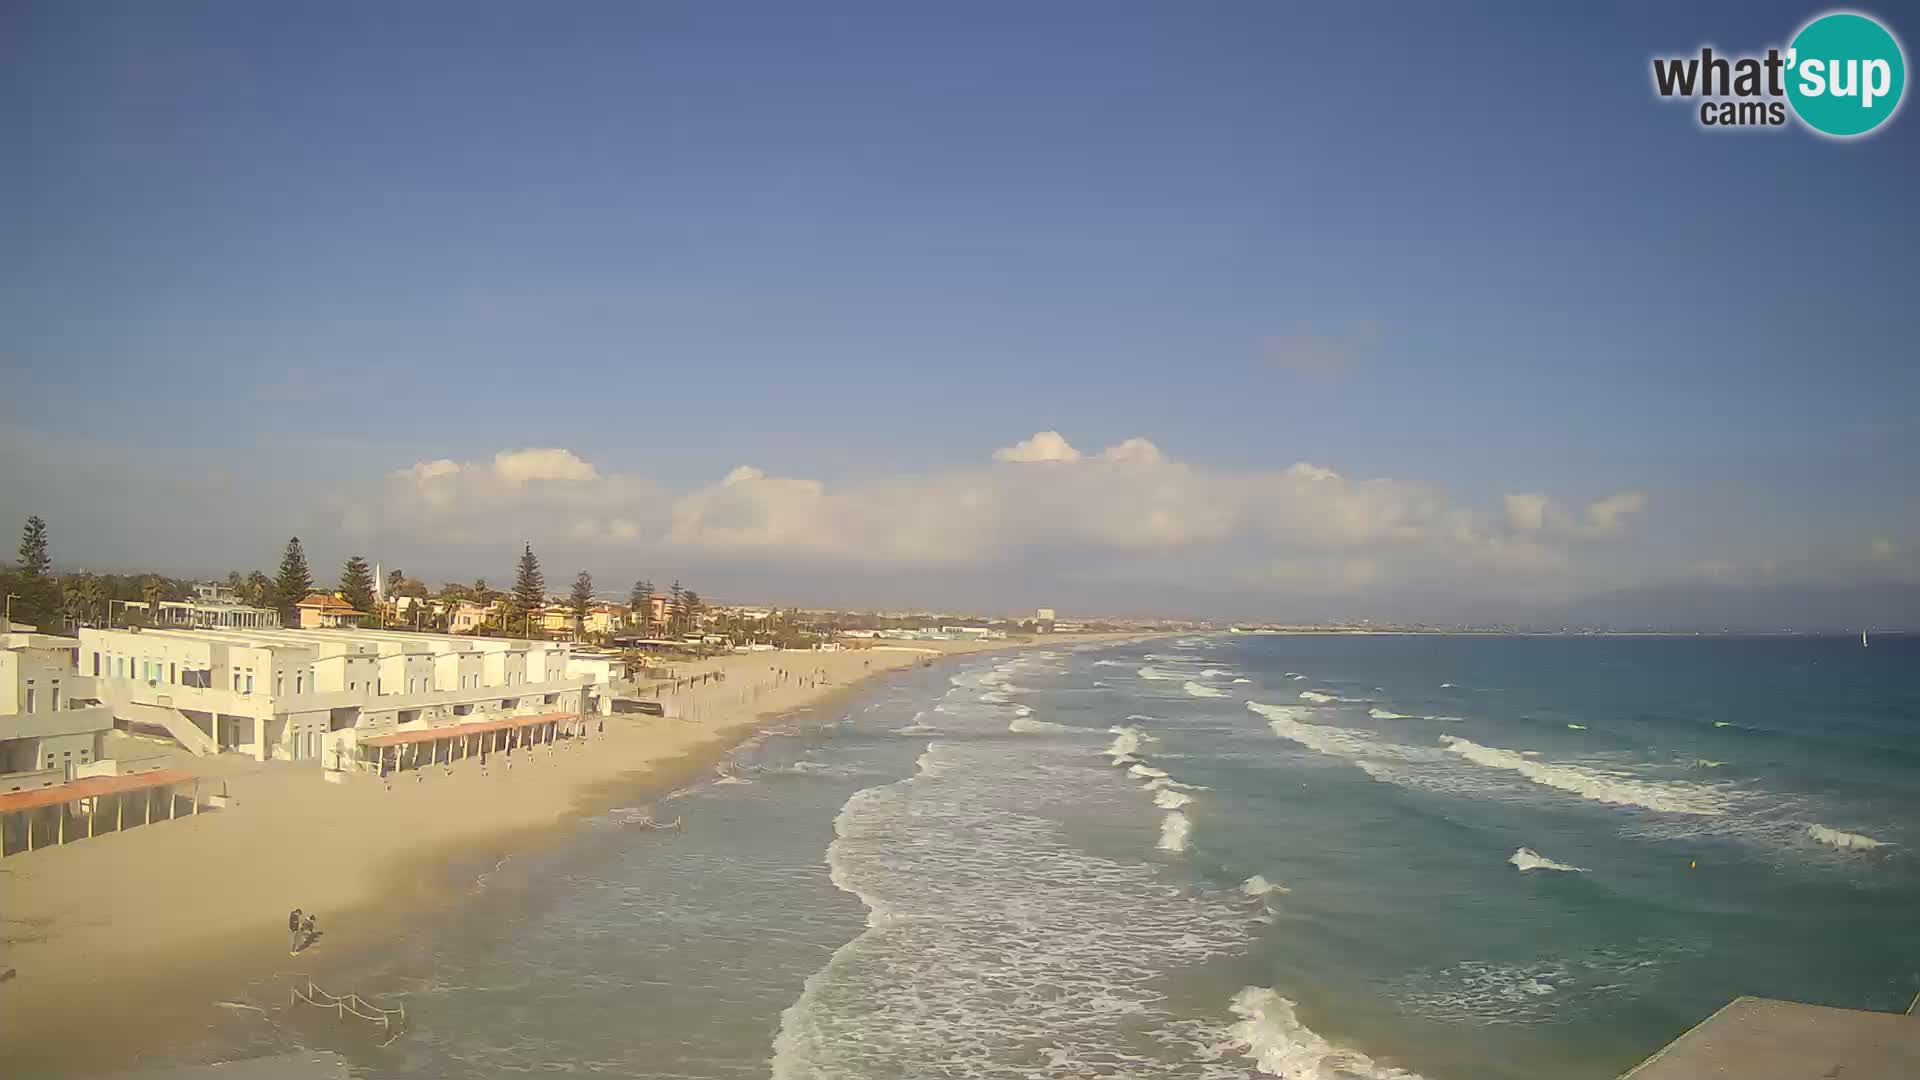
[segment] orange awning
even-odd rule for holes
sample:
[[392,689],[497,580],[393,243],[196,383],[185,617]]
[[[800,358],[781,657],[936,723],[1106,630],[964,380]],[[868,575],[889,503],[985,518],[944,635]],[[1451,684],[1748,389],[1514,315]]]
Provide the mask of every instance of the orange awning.
[[483,734],[512,728],[533,726],[577,718],[577,713],[563,712],[442,726],[381,735],[359,740],[360,745],[378,747],[396,746]]
[[183,769],[163,769],[136,774],[90,777],[50,787],[0,794],[0,814],[34,809],[107,795],[118,794],[187,782],[194,779],[193,774]]

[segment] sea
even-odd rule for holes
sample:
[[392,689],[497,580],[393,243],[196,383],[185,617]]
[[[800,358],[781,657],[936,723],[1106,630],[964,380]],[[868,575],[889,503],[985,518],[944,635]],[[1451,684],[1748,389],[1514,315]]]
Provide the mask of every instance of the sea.
[[286,975],[240,986],[178,1061],[314,1048],[344,1055],[360,1077],[495,1077],[530,1073],[672,1078],[1431,1078],[1612,1078],[1739,994],[1866,1009],[1905,1011],[1920,984],[1920,638],[1536,637],[1222,634],[980,655],[887,676],[833,704],[780,719],[698,784],[587,818],[552,843],[459,870],[462,897],[379,950],[328,969],[329,990],[407,1009],[400,1037],[287,1001]]

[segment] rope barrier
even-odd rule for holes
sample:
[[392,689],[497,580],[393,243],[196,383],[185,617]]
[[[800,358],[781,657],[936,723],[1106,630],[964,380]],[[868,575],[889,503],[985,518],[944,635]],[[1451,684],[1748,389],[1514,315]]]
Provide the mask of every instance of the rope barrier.
[[323,1009],[333,1009],[341,1021],[349,1014],[366,1021],[380,1024],[389,1034],[388,1043],[399,1036],[396,1024],[404,1026],[405,1020],[404,1008],[384,1009],[352,993],[342,996],[329,994],[320,988],[309,977],[305,994],[297,987],[290,989],[290,1005],[299,1001]]

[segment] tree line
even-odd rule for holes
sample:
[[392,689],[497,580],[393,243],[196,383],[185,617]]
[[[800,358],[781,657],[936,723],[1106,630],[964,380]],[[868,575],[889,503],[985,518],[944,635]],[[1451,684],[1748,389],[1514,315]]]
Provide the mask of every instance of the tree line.
[[[47,523],[35,514],[24,525],[16,565],[0,569],[0,587],[11,619],[45,629],[83,625],[138,624],[153,620],[159,602],[190,599],[195,582],[152,574],[99,574],[80,571],[57,575],[53,571]],[[482,577],[471,584],[445,583],[437,593],[443,610],[430,614],[423,603],[411,621],[397,620],[394,625],[449,631],[456,606],[463,601],[492,608],[497,601],[506,601],[478,629],[483,633],[536,635],[548,605],[544,573],[530,543],[523,544],[510,591],[494,590]],[[258,570],[229,572],[225,581],[239,604],[278,610],[283,627],[298,625],[298,604],[319,590],[301,541],[295,536],[286,543],[275,575]],[[633,628],[640,633],[684,636],[702,628],[706,606],[698,592],[675,581],[657,604],[652,580],[636,580],[629,595]],[[362,623],[383,620],[371,567],[363,555],[353,554],[344,561],[334,592],[363,617]],[[595,598],[592,575],[583,569],[576,574],[565,603],[577,635],[582,635]],[[403,596],[424,600],[434,597],[424,584],[395,569],[386,574],[385,592],[390,601]],[[114,608],[131,601],[146,604],[145,612]]]

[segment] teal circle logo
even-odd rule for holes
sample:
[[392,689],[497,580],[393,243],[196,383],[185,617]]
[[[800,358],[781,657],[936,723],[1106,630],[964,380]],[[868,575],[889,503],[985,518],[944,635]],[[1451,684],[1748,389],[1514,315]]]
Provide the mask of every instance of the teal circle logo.
[[1867,16],[1850,12],[1836,12],[1819,17],[1806,25],[1793,40],[1788,51],[1787,95],[1797,116],[1811,128],[1829,136],[1845,138],[1871,133],[1897,111],[1904,92],[1905,72],[1904,54],[1898,41],[1880,23]]

